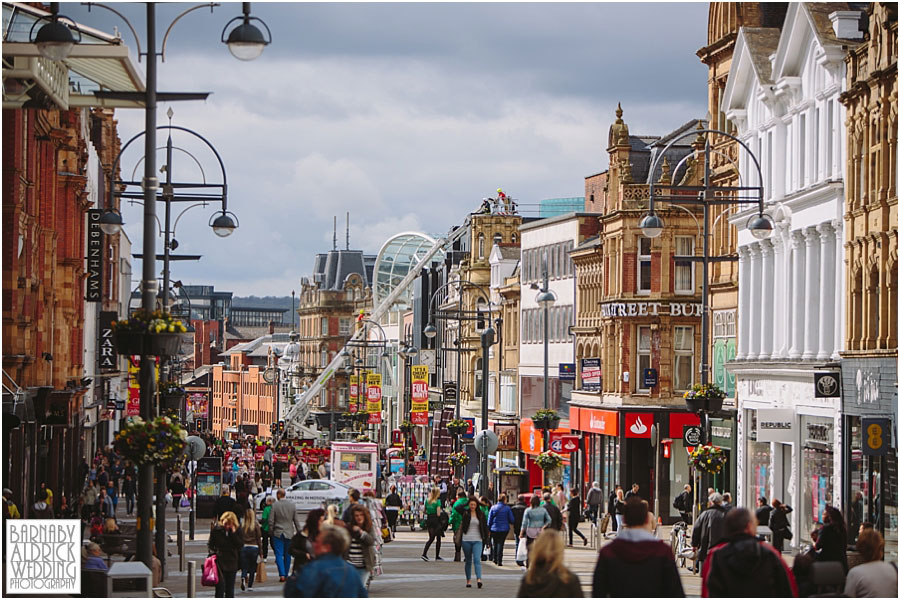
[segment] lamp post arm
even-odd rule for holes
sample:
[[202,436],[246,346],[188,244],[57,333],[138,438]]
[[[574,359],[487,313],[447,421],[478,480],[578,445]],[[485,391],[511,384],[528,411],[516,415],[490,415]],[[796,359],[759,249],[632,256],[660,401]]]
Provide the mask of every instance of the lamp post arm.
[[108,5],[102,3],[90,2],[81,3],[88,7],[88,12],[90,12],[91,8],[95,6],[103,8],[112,12],[122,19],[131,31],[136,43],[138,54],[138,61],[140,62],[142,54],[140,43],[140,39],[135,29],[129,20],[122,13]]
[[191,12],[203,8],[209,8],[211,13],[213,12],[214,8],[221,5],[218,3],[206,3],[208,4],[197,5],[186,10],[181,13],[171,22],[164,35],[162,42],[161,52],[160,54],[162,62],[165,62],[165,53],[167,40],[170,33],[176,23],[182,18]]

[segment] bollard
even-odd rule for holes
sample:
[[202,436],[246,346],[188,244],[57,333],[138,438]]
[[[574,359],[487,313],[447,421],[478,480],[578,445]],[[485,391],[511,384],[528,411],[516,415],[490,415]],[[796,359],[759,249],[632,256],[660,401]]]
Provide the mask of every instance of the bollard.
[[189,540],[194,542],[195,536],[195,520],[194,501],[192,496],[191,503],[191,509],[189,513]]
[[191,598],[196,597],[196,578],[195,574],[196,570],[196,561],[191,560],[187,562],[187,597]]
[[177,531],[177,543],[179,555],[179,572],[183,572],[185,569],[185,539],[184,532],[180,527]]

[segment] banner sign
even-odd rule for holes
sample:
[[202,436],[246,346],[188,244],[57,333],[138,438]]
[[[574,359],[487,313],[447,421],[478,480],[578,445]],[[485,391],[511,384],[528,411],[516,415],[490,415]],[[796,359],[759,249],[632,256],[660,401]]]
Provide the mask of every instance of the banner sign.
[[138,362],[130,359],[128,362],[128,399],[126,409],[126,417],[140,416],[140,395],[139,376],[140,370]]
[[100,224],[100,220],[104,211],[100,209],[88,209],[87,214],[87,230],[86,267],[86,290],[85,301],[90,302],[102,302],[103,274],[102,270],[103,264],[103,234]]
[[887,455],[891,445],[891,424],[890,419],[886,418],[861,418],[863,446],[862,451],[864,456],[882,456]]
[[382,421],[382,375],[375,373],[369,373],[367,376],[367,411],[369,414],[368,424],[380,424]]
[[411,416],[410,421],[415,425],[428,425],[428,372],[429,370],[427,365],[411,365]]
[[832,398],[841,396],[841,385],[840,372],[814,372],[814,398]]
[[113,340],[112,323],[117,320],[117,311],[101,311],[99,320],[98,343],[99,367],[101,372],[118,371],[118,357]]
[[602,375],[600,358],[585,358],[581,360],[581,367],[582,389],[585,391],[602,391]]
[[757,412],[757,425],[756,440],[759,442],[789,442],[793,441],[793,430],[794,412],[789,409],[759,409]]
[[349,379],[349,403],[348,412],[353,413],[358,413],[359,386],[359,377],[356,375],[351,375]]
[[562,381],[575,381],[575,363],[559,363],[558,378]]
[[187,411],[193,413],[195,419],[201,418],[205,419],[208,418],[208,400],[205,393],[191,393],[187,395]]

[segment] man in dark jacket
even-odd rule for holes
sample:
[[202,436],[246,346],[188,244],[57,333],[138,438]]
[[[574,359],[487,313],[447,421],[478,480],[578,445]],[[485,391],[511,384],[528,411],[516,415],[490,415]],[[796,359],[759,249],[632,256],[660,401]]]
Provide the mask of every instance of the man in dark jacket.
[[679,512],[682,520],[689,525],[692,523],[692,514],[693,496],[691,486],[686,484],[683,491],[673,500],[673,505]]
[[558,531],[562,531],[563,527],[563,520],[562,511],[553,504],[550,492],[544,492],[543,497],[543,501],[541,505],[547,512],[550,516],[551,522],[548,528],[557,530]]
[[735,508],[730,510],[724,520],[727,542],[711,549],[703,565],[702,597],[796,597],[798,593],[797,585],[792,573],[772,545],[756,539],[757,525],[754,515],[744,508]]
[[[528,507],[525,501],[524,494],[518,495],[516,504],[511,508],[514,518],[513,532],[518,542],[519,534],[521,530],[524,514]],[[516,562],[520,567],[525,565],[524,561],[517,561]]]
[[710,507],[701,514],[693,528],[691,544],[697,556],[698,561],[704,561],[710,549],[726,539],[724,522],[727,511],[722,505],[723,499],[722,494],[714,493],[709,497]]
[[215,504],[216,516],[216,521],[218,521],[225,512],[234,512],[236,502],[230,495],[230,488],[226,485],[222,485],[222,495],[217,500]]
[[755,514],[757,520],[757,524],[768,526],[770,516],[773,509],[768,503],[767,499],[763,495],[757,499],[757,507]]
[[491,538],[490,555],[491,560],[499,566],[502,566],[503,553],[505,540],[508,536],[510,527],[514,524],[515,517],[510,507],[506,504],[507,500],[506,494],[501,494],[497,503],[492,506],[489,512],[488,521],[488,526]]
[[599,485],[599,482],[594,481],[591,488],[588,492],[585,501],[588,508],[591,520],[595,525],[597,522],[597,518],[602,501],[602,492]]
[[573,534],[577,534],[583,541],[583,545],[587,546],[588,542],[586,537],[578,530],[578,525],[582,520],[582,507],[581,500],[578,494],[578,489],[573,487],[571,491],[571,496],[566,506],[567,514],[568,536],[568,542],[569,546],[573,546]]
[[666,543],[657,539],[652,533],[654,516],[649,511],[647,503],[639,498],[631,498],[625,503],[624,516],[625,527],[620,530],[614,540],[601,548],[593,578],[593,597],[647,597],[651,598],[684,597],[684,592],[671,549]]

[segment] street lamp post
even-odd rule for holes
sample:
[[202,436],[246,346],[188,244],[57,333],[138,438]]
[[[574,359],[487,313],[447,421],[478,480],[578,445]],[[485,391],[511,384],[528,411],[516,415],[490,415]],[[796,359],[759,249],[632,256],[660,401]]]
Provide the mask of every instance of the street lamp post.
[[[542,255],[542,266],[543,284],[535,300],[538,305],[543,311],[543,349],[544,353],[543,358],[543,409],[549,409],[549,311],[557,299],[555,292],[549,288],[549,274],[547,260],[547,253],[545,249]],[[542,449],[546,452],[549,446],[549,429],[544,429],[542,437]]]
[[[695,156],[702,144],[703,182],[700,186],[664,184],[669,192],[660,194],[651,178],[649,185],[650,204],[648,213],[641,219],[640,226],[645,236],[651,238],[659,237],[664,228],[664,222],[656,212],[656,203],[662,201],[676,206],[681,204],[702,206],[703,228],[703,256],[674,256],[676,261],[700,262],[702,267],[701,304],[701,354],[700,377],[702,386],[709,384],[709,264],[713,262],[735,261],[735,256],[710,256],[710,207],[714,205],[756,205],[757,213],[749,218],[747,228],[756,239],[765,239],[771,235],[773,224],[771,220],[764,212],[763,178],[759,162],[748,146],[738,138],[723,131],[701,127],[683,134],[670,141],[663,151],[654,157],[648,172],[652,175],[656,170],[656,166],[675,144],[690,136],[699,136],[695,143]],[[711,154],[718,152],[711,148],[709,134],[724,136],[737,142],[747,154],[756,170],[758,186],[714,186],[710,183],[711,173]],[[709,418],[710,408],[708,402],[697,411],[701,416],[703,443],[710,443]],[[671,181],[677,181],[677,171],[692,154],[688,154],[679,162],[672,174]]]
[[[486,436],[488,429],[488,419],[489,371],[489,354],[490,346],[495,343],[495,332],[488,321],[487,327],[481,332],[482,360],[482,390],[481,423],[482,435]],[[487,496],[489,475],[489,462],[488,453],[483,447],[480,452],[481,467],[480,465],[481,476],[479,479],[479,491],[482,496]]]

